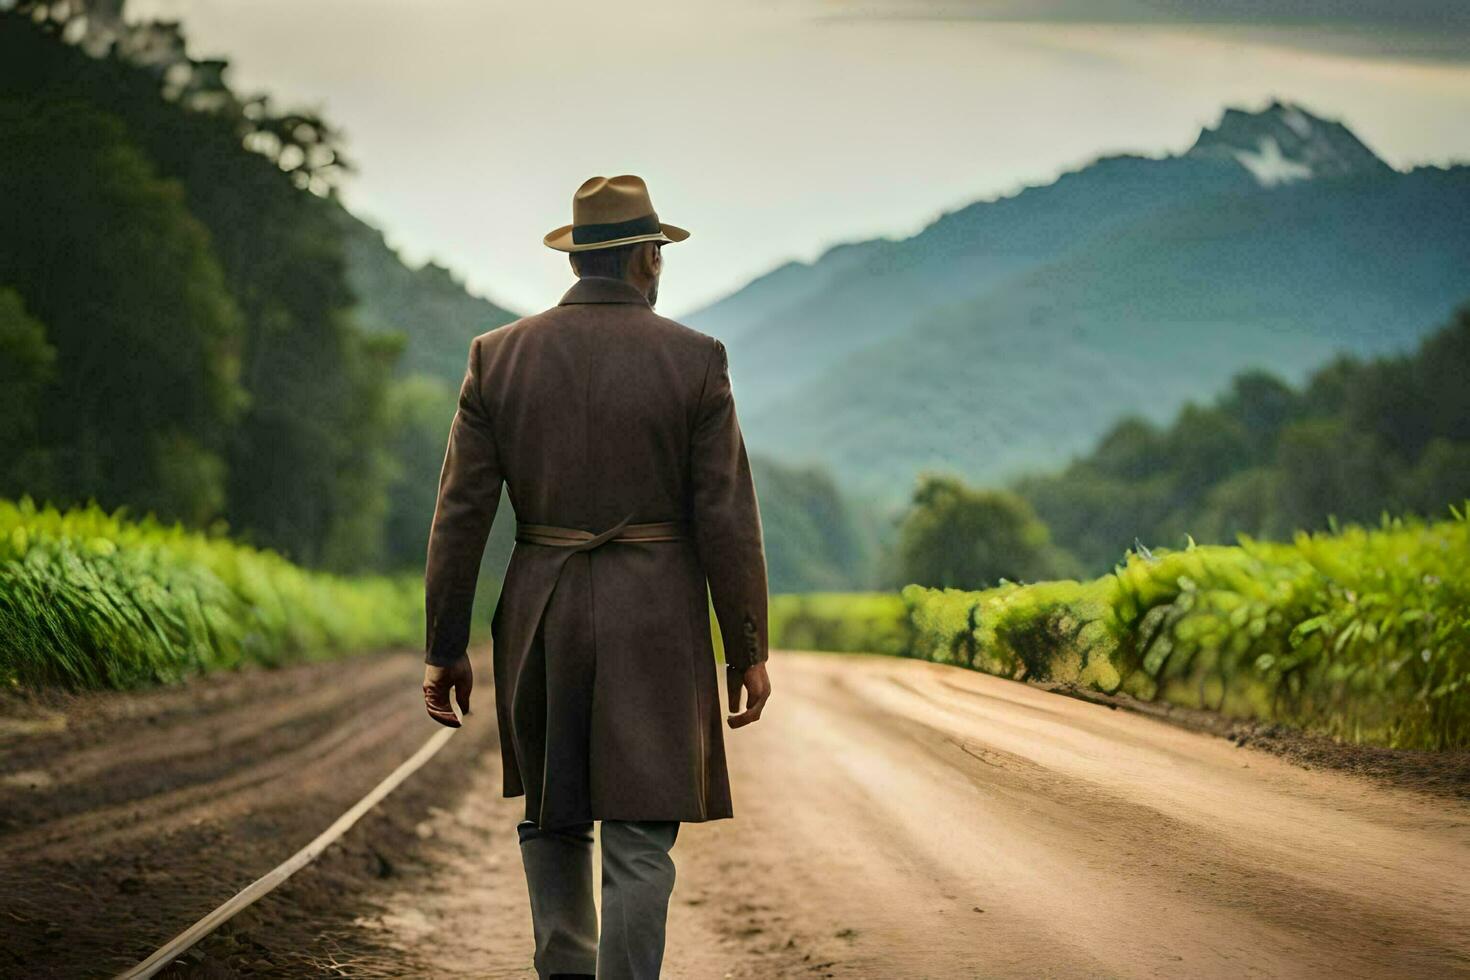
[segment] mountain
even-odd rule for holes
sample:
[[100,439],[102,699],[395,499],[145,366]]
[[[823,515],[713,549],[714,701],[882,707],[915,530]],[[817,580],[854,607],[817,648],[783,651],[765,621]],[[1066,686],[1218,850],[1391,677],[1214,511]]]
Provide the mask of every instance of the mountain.
[[1122,414],[1164,421],[1189,399],[1218,389],[1244,368],[1266,367],[1294,380],[1339,351],[1370,353],[1406,348],[1470,295],[1470,166],[1394,171],[1340,123],[1324,120],[1298,106],[1277,102],[1256,113],[1230,109],[1183,154],[1159,158],[1125,155],[1102,158],[1053,182],[944,215],[911,238],[839,245],[811,264],[789,263],[688,319],[727,342],[750,447],[782,461],[826,464],[846,488],[889,503],[903,498],[923,469],[952,470],[972,480],[996,482],[1028,469],[1056,466],[1090,445]]
[[1342,124],[1312,116],[1299,107],[1277,102],[1261,113],[1251,113],[1232,108],[1226,110],[1218,126],[1203,131],[1187,155],[1200,159],[1234,160],[1265,187],[1313,177],[1390,176],[1394,171]]
[[446,268],[431,262],[416,269],[406,264],[388,244],[379,230],[342,208],[336,212],[343,239],[349,285],[358,298],[357,319],[364,328],[374,332],[395,332],[403,335],[406,343],[398,367],[401,375],[427,375],[445,381],[456,390],[465,373],[470,341],[479,334],[517,319],[517,315],[473,294]]

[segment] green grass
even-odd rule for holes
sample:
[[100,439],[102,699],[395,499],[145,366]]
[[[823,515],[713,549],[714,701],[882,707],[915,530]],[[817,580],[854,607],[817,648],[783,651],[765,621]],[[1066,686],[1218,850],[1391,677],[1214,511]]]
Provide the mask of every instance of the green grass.
[[[1009,584],[983,591],[903,589],[910,629],[904,654],[1017,679],[1058,682],[1217,711],[1238,718],[1277,721],[1361,743],[1437,749],[1470,747],[1470,524],[1458,513],[1453,520],[1433,523],[1387,520],[1379,528],[1299,535],[1290,544],[1243,540],[1239,546],[1200,546],[1181,551],[1131,555],[1113,574],[1091,581]],[[803,627],[809,637],[841,636],[841,648],[892,652],[892,630],[879,626],[864,643],[860,624],[871,621],[872,596],[851,599],[850,629]],[[836,620],[846,615],[841,597],[825,596],[808,608]],[[811,645],[791,642],[779,631],[779,645]]]
[[422,589],[417,579],[347,578],[304,570],[274,553],[148,519],[136,522],[93,506],[62,512],[24,501],[0,501],[0,683],[14,685],[84,688],[122,688],[177,680],[189,674],[250,663],[270,665],[422,641]]

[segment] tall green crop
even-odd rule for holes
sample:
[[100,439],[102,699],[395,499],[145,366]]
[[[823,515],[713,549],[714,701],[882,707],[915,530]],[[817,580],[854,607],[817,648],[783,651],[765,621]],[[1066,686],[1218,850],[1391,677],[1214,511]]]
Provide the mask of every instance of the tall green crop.
[[[1359,742],[1437,748],[1470,746],[1470,524],[1458,513],[1454,520],[1429,524],[1389,519],[1376,529],[1353,527],[1337,533],[1299,534],[1291,544],[1243,540],[1239,546],[1192,547],[1184,551],[1131,555],[1114,574],[1090,583],[1045,583],[969,593],[908,587],[904,593],[919,631],[918,652],[1011,677],[1071,682],[1105,691],[1123,689],[1139,697],[1213,709],[1235,717],[1280,720]],[[964,609],[964,628],[924,629],[939,610]]]
[[[1385,519],[1378,528],[1353,527],[1334,533],[1300,534],[1290,544],[1242,540],[1238,546],[1200,546],[1181,551],[1131,554],[1113,574],[1088,582],[1058,581],[971,591],[910,586],[903,591],[909,622],[906,654],[1017,679],[1070,683],[1093,689],[1215,710],[1232,717],[1279,721],[1358,742],[1406,747],[1459,748],[1470,746],[1470,523],[1458,512],[1452,520],[1432,523]],[[790,639],[777,633],[776,642],[840,636],[842,649],[890,650],[894,633],[886,623],[867,639],[853,634],[870,619],[871,597],[854,597],[848,613],[840,596],[824,596],[820,603],[790,604],[804,613]],[[820,617],[848,622],[846,628],[809,622]]]
[[274,553],[149,519],[132,521],[94,506],[62,512],[24,501],[0,501],[0,679],[11,684],[81,687],[125,687],[176,680],[187,674],[250,662],[272,664],[421,640],[422,594],[418,581],[377,577],[346,578],[303,570]]

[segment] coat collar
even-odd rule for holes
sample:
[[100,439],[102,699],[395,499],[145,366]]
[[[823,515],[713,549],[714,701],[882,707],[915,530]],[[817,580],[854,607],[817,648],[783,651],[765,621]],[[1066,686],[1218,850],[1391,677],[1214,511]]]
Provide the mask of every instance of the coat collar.
[[648,300],[640,291],[624,280],[604,277],[586,277],[578,280],[566,293],[558,305],[586,304],[637,304],[648,305]]

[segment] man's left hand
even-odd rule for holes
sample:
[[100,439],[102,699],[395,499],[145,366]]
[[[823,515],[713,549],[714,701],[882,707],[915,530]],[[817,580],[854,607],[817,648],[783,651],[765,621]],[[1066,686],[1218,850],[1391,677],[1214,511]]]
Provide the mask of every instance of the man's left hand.
[[450,666],[426,665],[423,689],[426,708],[430,717],[447,727],[456,728],[461,727],[461,719],[455,713],[451,704],[449,691],[453,687],[455,699],[459,704],[461,716],[470,714],[470,697],[473,684],[473,673],[469,656],[465,655]]

